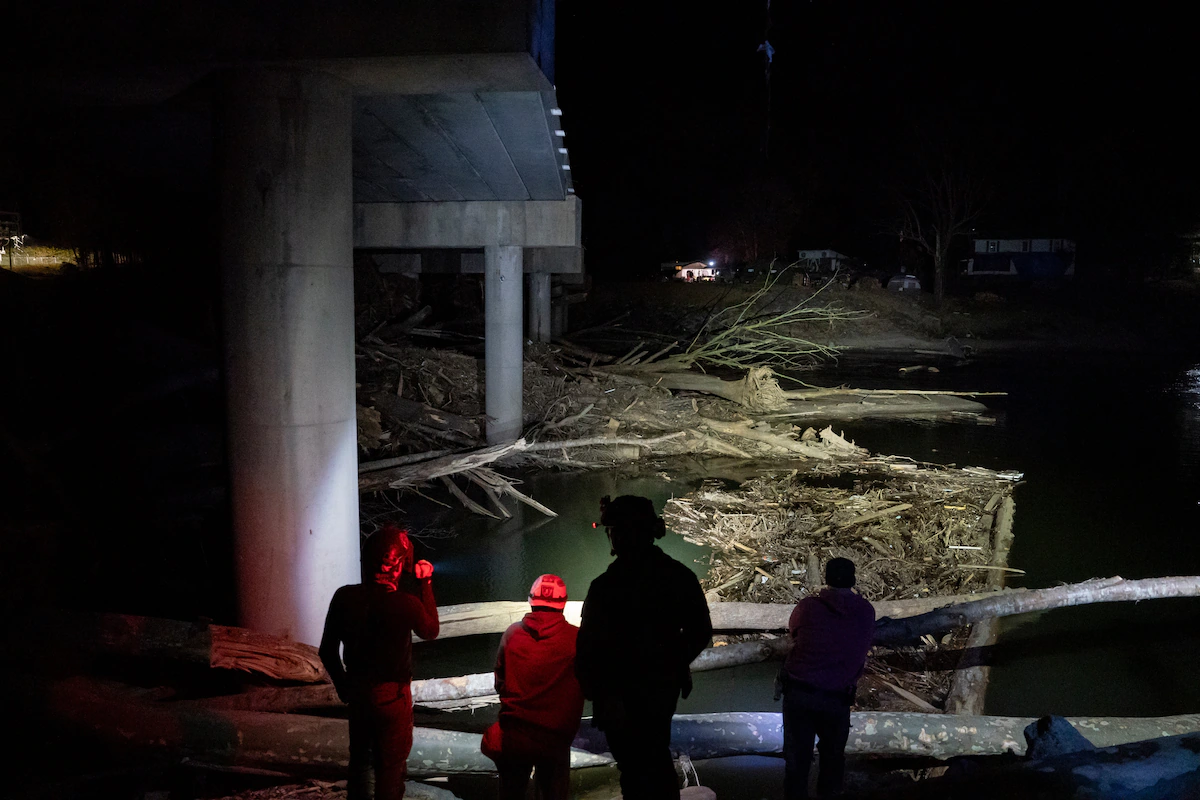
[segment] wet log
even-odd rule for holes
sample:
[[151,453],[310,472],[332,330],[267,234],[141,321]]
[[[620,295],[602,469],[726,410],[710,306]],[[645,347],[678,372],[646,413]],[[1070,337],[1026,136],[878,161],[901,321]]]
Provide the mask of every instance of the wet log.
[[859,396],[851,394],[841,398],[829,397],[790,401],[789,408],[767,415],[773,419],[814,419],[823,421],[861,419],[887,417],[933,418],[937,417],[976,416],[986,413],[989,409],[981,403],[961,397],[951,395],[931,394],[927,396],[891,393],[895,396]]
[[[528,611],[528,603],[521,601],[489,601],[443,606],[438,609],[441,626],[440,639],[470,635],[502,633],[508,626],[517,621]],[[794,604],[768,604],[748,602],[710,602],[709,609],[714,630],[727,633],[746,632],[785,632]],[[923,613],[946,606],[992,596],[1022,593],[1026,590],[1007,590],[999,592],[874,602],[877,617],[899,618]],[[582,607],[582,601],[569,601],[564,612],[569,622],[578,626]]]
[[989,597],[943,608],[924,614],[903,619],[879,619],[874,642],[887,645],[914,641],[924,634],[936,634],[986,619],[1093,603],[1138,601],[1142,600],[1200,596],[1200,576],[1187,576],[1126,580],[1118,576],[1045,589],[1016,592],[1005,592]]
[[[983,712],[987,686],[990,678],[990,668],[985,664],[975,664],[955,671],[945,705],[947,712],[957,714],[979,714]],[[1011,495],[1003,498],[993,528],[989,531],[992,553],[990,565],[1000,567],[1007,564],[1009,551],[1013,537],[1012,528],[1015,511],[1015,503]],[[972,624],[965,648],[969,652],[982,652],[997,641],[999,623],[995,617]],[[986,585],[995,590],[1004,589],[1005,571],[993,570],[987,577]]]
[[[349,756],[348,722],[344,719],[206,708],[190,704],[152,703],[140,700],[136,694],[80,678],[47,684],[27,679],[18,712],[29,715],[29,722],[81,736],[107,748],[113,755],[186,758],[211,765],[263,769],[311,777],[344,778]],[[408,765],[410,776],[419,777],[455,774],[488,774],[494,772],[494,763],[480,753],[480,734],[417,727],[414,731],[414,742]],[[610,757],[577,750],[572,752],[572,768],[610,764]]]
[[728,400],[755,412],[779,411],[788,408],[788,402],[774,378],[765,381],[762,369],[751,370],[743,379],[727,381],[715,376],[695,372],[653,371],[660,368],[660,364],[647,364],[636,369],[628,368],[617,373],[638,378],[646,384],[673,390],[693,391],[708,394]]
[[[319,776],[342,776],[348,760],[348,727],[345,719],[199,708],[189,704],[154,703],[141,700],[135,693],[81,679],[49,683],[23,678],[8,681],[17,690],[18,724],[33,721],[92,739],[117,753],[185,757],[206,763]],[[1023,729],[1034,719],[1022,718],[855,711],[846,752],[898,756],[949,757],[1024,752]],[[773,755],[782,751],[781,714],[729,713],[676,716],[672,724],[672,749],[695,760],[743,754]],[[414,777],[493,772],[494,764],[479,753],[480,735],[417,727],[408,768]],[[1200,731],[1200,714],[1159,718],[1072,718],[1067,720],[1098,748]],[[572,767],[610,764],[604,735],[585,722],[573,744]]]
[[439,457],[403,466],[359,474],[359,492],[421,485],[441,477],[451,475],[492,463],[514,452],[523,450],[526,444],[524,439],[519,439],[514,442]]
[[[234,695],[227,695],[180,702],[212,709],[293,713],[307,710],[333,708],[343,705],[332,685],[327,683],[279,687],[254,687]],[[411,685],[414,705],[445,710],[474,707],[497,702],[494,673],[488,672],[446,678],[414,680]]]

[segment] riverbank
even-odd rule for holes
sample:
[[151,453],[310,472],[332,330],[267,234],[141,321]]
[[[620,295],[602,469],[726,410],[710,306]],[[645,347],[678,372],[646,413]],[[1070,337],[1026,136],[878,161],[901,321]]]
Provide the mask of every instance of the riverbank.
[[[1200,347],[1200,333],[1191,321],[1200,307],[1200,281],[1178,280],[1113,287],[1094,287],[1083,284],[1051,286],[1015,286],[1003,291],[982,291],[948,297],[940,310],[929,295],[893,293],[866,279],[847,287],[835,282],[826,286],[796,286],[785,278],[775,287],[769,308],[781,309],[817,294],[818,302],[868,312],[863,319],[839,321],[823,329],[809,330],[810,338],[825,345],[860,352],[912,353],[923,349],[954,355],[944,344],[949,336],[978,353],[1093,352],[1127,353],[1147,350],[1161,352],[1193,352]],[[571,307],[571,328],[582,331],[615,319],[606,330],[592,334],[597,344],[622,344],[621,330],[663,332],[695,330],[714,309],[741,301],[758,287],[743,284],[673,283],[595,283],[585,302]]]

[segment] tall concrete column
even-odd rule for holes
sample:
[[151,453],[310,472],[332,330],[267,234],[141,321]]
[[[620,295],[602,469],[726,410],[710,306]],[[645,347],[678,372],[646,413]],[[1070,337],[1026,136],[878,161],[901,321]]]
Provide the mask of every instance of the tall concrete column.
[[352,259],[352,100],[349,86],[326,74],[292,69],[249,69],[230,75],[222,86],[216,121],[220,190],[225,364],[233,518],[240,623],[248,628],[318,644],[326,611],[335,588],[359,580],[358,513]]
[[537,342],[549,342],[551,338],[551,274],[543,272],[533,272],[527,274],[529,302],[527,325],[528,335],[531,340]]
[[520,436],[523,426],[523,373],[523,320],[522,247],[505,245],[485,247],[485,409],[487,417],[487,440],[490,445],[512,441]]

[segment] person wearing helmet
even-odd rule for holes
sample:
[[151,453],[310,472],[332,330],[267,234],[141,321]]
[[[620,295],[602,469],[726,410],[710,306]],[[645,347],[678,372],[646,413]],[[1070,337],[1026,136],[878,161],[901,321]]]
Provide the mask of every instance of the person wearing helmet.
[[624,800],[679,798],[679,788],[670,748],[671,720],[681,693],[686,699],[692,687],[689,665],[710,642],[712,629],[708,606],[698,580],[689,568],[665,554],[653,541],[665,535],[665,525],[648,498],[628,495],[601,501],[601,524],[606,528],[615,560],[591,585],[584,604],[577,644],[576,671],[585,696],[593,702],[593,725],[603,731],[619,768]]
[[389,525],[368,538],[362,552],[363,583],[339,587],[331,600],[318,653],[341,700],[349,705],[350,750],[348,792],[349,800],[366,800],[373,795],[376,800],[398,800],[404,796],[408,757],[413,739],[411,684],[412,674],[412,633],[426,640],[437,638],[440,624],[431,584],[433,566],[427,561],[413,562],[413,547],[406,532]]
[[530,612],[503,633],[495,663],[495,685],[500,698],[499,719],[485,733],[480,750],[498,765],[501,800],[523,800],[532,768],[535,772],[540,800],[566,800],[569,796],[571,743],[578,731],[584,700],[575,672],[575,652],[578,629],[563,617],[568,591],[561,577],[546,573],[535,580],[529,592]]
[[808,781],[815,740],[819,754],[818,797],[834,796],[841,793],[845,760],[844,751],[850,729],[850,711],[874,633],[875,613],[871,603],[853,591],[855,580],[855,564],[847,558],[834,558],[827,563],[825,571],[826,588],[801,600],[792,611],[788,628],[794,643],[779,674],[782,685],[786,800],[800,800],[808,796]]

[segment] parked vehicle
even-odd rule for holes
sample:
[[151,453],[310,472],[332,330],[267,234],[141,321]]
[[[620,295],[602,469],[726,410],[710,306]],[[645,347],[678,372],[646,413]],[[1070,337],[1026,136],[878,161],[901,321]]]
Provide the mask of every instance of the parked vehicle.
[[905,274],[899,274],[891,277],[887,284],[887,290],[899,293],[919,293],[921,289],[921,284],[919,280],[916,276]]

